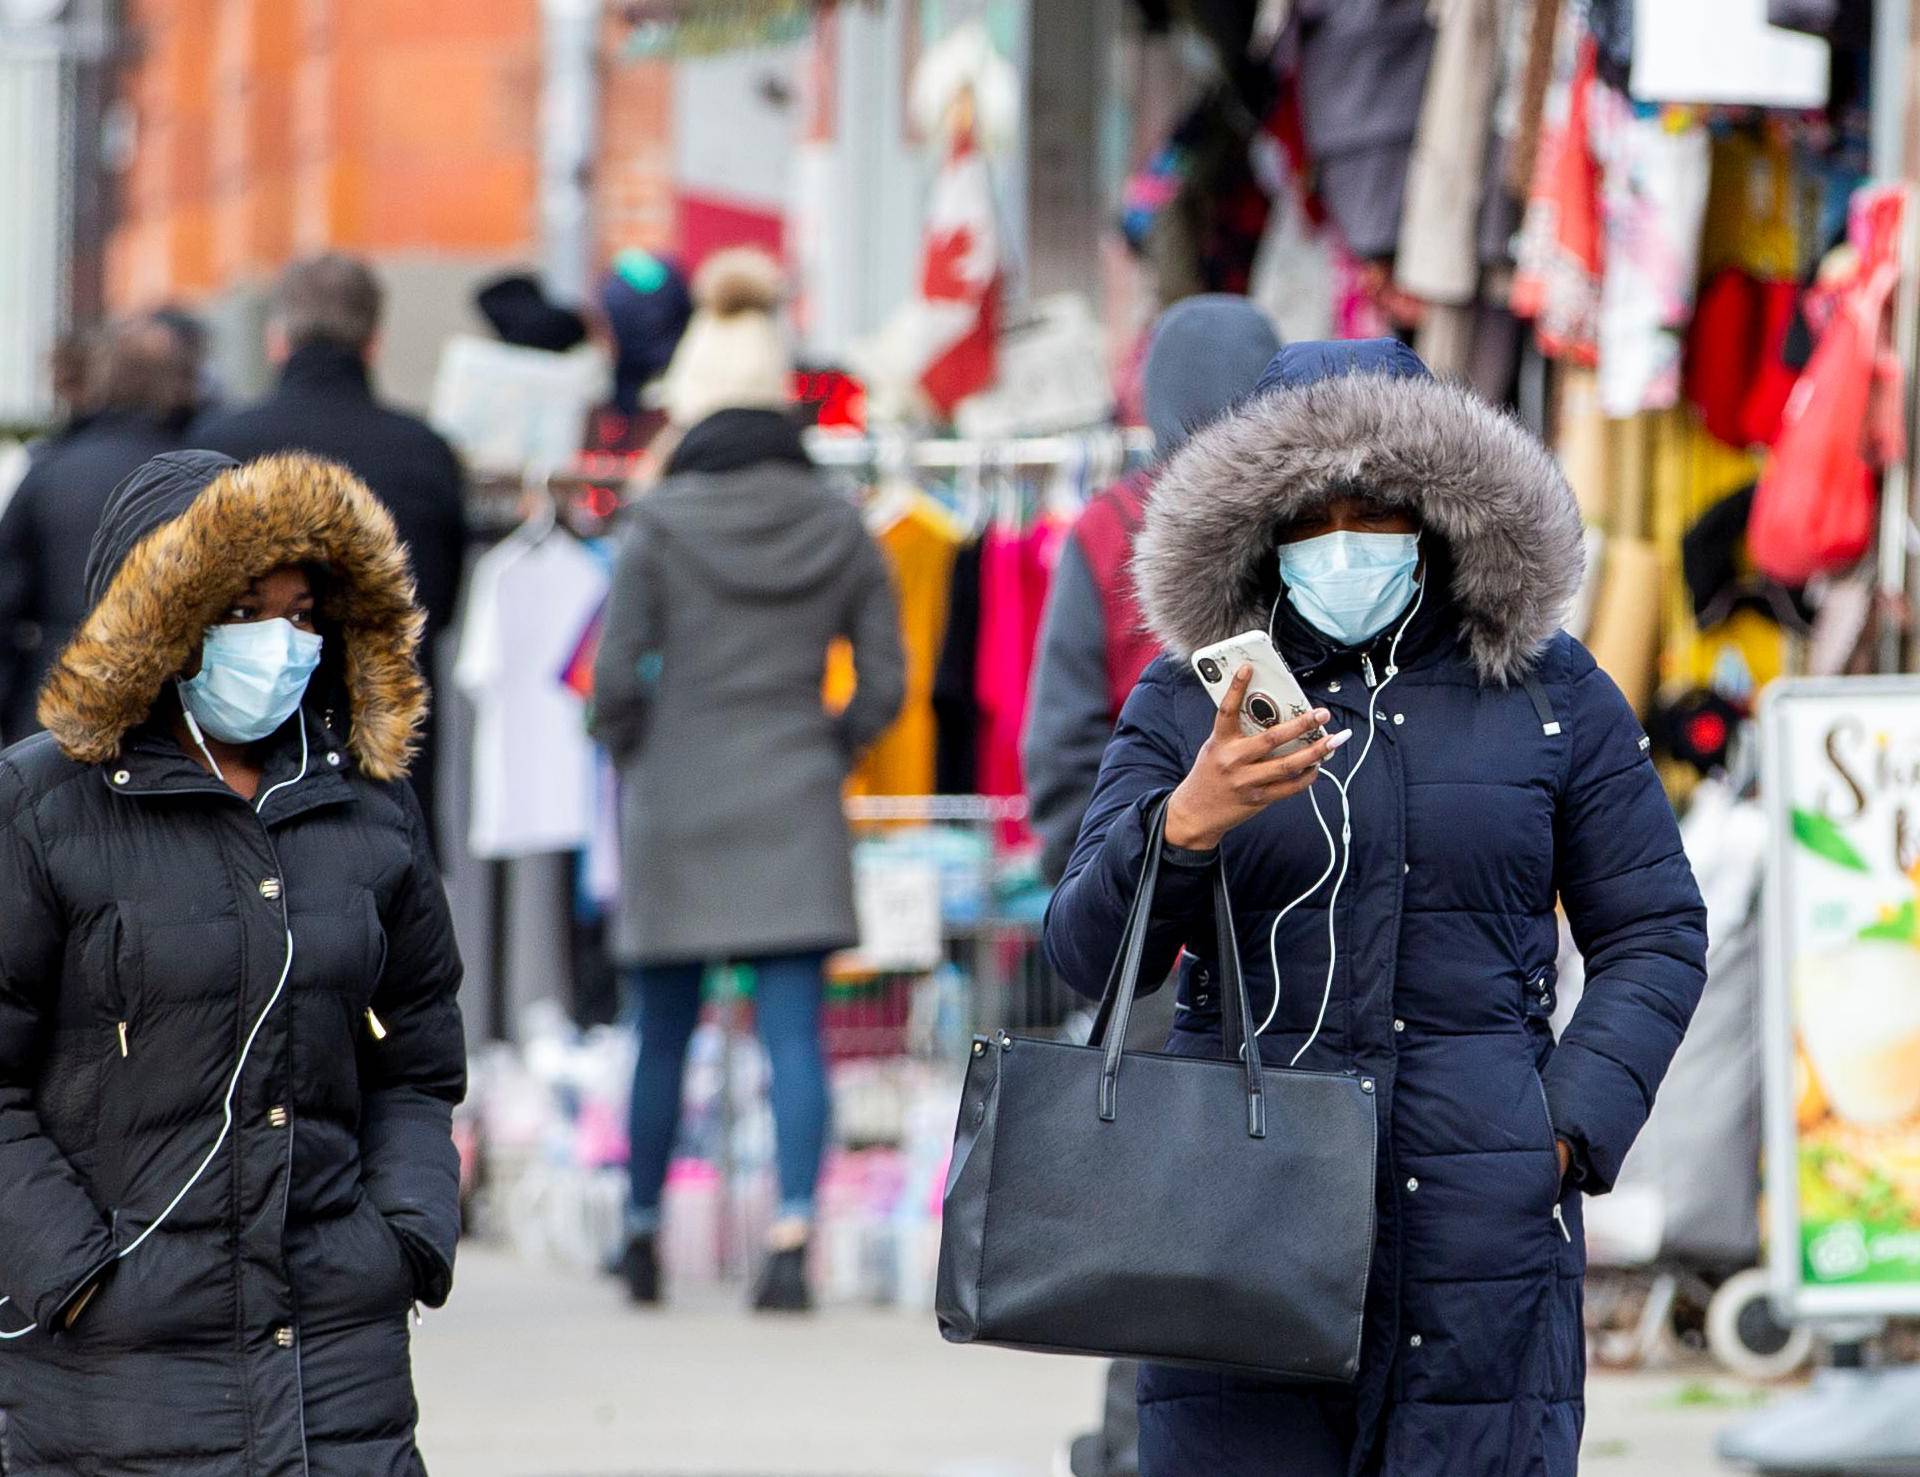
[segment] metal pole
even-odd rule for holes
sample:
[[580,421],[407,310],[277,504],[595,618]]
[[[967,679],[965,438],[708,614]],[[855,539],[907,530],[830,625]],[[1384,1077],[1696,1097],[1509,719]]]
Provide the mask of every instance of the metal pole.
[[1907,402],[1902,411],[1907,428],[1908,456],[1886,468],[1883,479],[1877,581],[1881,614],[1874,666],[1883,673],[1903,670],[1904,623],[1892,618],[1920,575],[1908,540],[1914,482],[1916,372],[1920,369],[1920,202],[1910,191],[1915,160],[1907,148],[1913,99],[1911,68],[1913,13],[1912,0],[1878,0],[1875,11],[1872,138],[1874,174],[1882,180],[1908,180],[1910,192],[1905,211],[1895,326],[1897,351],[1904,370]]
[[601,0],[542,0],[543,71],[539,116],[539,186],[542,265],[545,289],[556,302],[580,304],[587,296],[591,252],[589,183],[596,136],[597,94],[596,54]]

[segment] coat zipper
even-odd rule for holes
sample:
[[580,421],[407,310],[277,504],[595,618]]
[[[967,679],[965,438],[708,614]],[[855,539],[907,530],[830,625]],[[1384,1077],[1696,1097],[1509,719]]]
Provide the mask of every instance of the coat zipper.
[[1364,680],[1369,689],[1375,688],[1379,683],[1370,656],[1370,651],[1362,651],[1361,656],[1361,662]]
[[[1545,1091],[1543,1080],[1535,1069],[1535,1081],[1549,1129],[1550,1149],[1554,1156],[1557,1171],[1558,1161],[1558,1136],[1554,1129],[1551,1107]],[[1571,1244],[1572,1238],[1565,1221],[1561,1205],[1557,1197],[1551,1212],[1551,1218],[1564,1241]]]
[[127,1019],[116,1022],[116,1031],[120,1055],[124,1060],[130,1056],[130,1027]]
[[373,1009],[369,1007],[365,1012],[365,1018],[372,1038],[377,1042],[382,1042],[388,1037],[388,1031]]

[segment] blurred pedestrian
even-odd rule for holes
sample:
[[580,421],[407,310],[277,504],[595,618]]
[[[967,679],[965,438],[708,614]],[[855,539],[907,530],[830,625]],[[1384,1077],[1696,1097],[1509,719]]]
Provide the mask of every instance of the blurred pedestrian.
[[[1141,981],[1162,979],[1185,950],[1173,1054],[1221,1055],[1223,987],[1209,876],[1224,867],[1244,972],[1268,1065],[1363,1075],[1380,1122],[1373,1253],[1356,1382],[1329,1388],[1148,1364],[1139,1383],[1143,1477],[1343,1477],[1351,1471],[1573,1477],[1584,1402],[1581,1197],[1610,1189],[1704,986],[1704,908],[1643,733],[1617,687],[1559,623],[1583,571],[1577,504],[1547,450],[1465,388],[1438,383],[1409,349],[1390,341],[1287,347],[1246,406],[1198,433],[1155,482],[1135,561],[1143,610],[1167,648],[1129,698],[1046,929],[1049,958],[1073,987],[1103,990],[1148,847],[1164,847]],[[1269,631],[1314,709],[1249,739],[1240,724],[1250,668],[1239,672],[1218,709],[1186,663],[1199,648],[1252,631]],[[1559,902],[1587,964],[1586,992],[1556,1045],[1552,1032]],[[1313,1225],[1274,1226],[1274,1236],[1311,1242]]]
[[34,701],[41,681],[85,613],[84,572],[88,550],[102,511],[117,484],[149,458],[179,445],[178,430],[183,408],[180,344],[172,329],[152,316],[140,316],[109,326],[92,341],[85,354],[74,415],[66,427],[42,443],[0,518],[0,740],[13,741],[35,732]]
[[[1132,584],[1131,559],[1155,470],[1151,466],[1124,479],[1092,498],[1060,551],[1042,629],[1023,748],[1023,766],[1034,828],[1041,838],[1043,872],[1054,883],[1063,875],[1096,781],[1101,759],[1127,695],[1161,648],[1140,615]],[[1157,468],[1193,433],[1245,398],[1280,345],[1271,319],[1250,300],[1228,294],[1207,294],[1184,300],[1161,314],[1152,331],[1144,370],[1145,414],[1154,438]]]
[[[348,255],[328,254],[293,263],[277,279],[267,331],[267,354],[280,368],[278,385],[265,399],[249,407],[212,413],[194,424],[189,441],[243,461],[278,452],[303,451],[341,463],[365,483],[392,514],[410,558],[427,624],[421,661],[431,677],[436,646],[454,619],[467,538],[462,467],[449,445],[422,420],[381,403],[373,392],[368,368],[376,347],[384,304],[381,288],[369,265]],[[429,712],[411,778],[434,836],[437,723]]]
[[193,421],[217,408],[221,399],[219,381],[212,364],[208,328],[201,318],[181,305],[173,304],[155,310],[153,318],[174,333],[176,346],[175,366],[180,378],[177,398],[180,406],[178,429],[184,432]]
[[420,621],[394,523],[364,486],[338,466],[298,456],[238,465],[216,454],[183,450],[148,461],[113,493],[87,561],[88,616],[57,662],[39,703],[47,731],[0,755],[0,1343],[0,1411],[8,1472],[350,1476],[420,1472],[408,1354],[408,1307],[448,1297],[458,1225],[458,1168],[450,1117],[464,1090],[464,1037],[455,997],[462,970],[418,805],[403,777],[427,697],[413,658]]
[[[622,545],[595,674],[593,729],[621,767],[623,879],[615,944],[637,1006],[640,1053],[632,1101],[630,1202],[623,1270],[632,1299],[651,1304],[662,1297],[657,1251],[661,1194],[679,1119],[682,1074],[707,964],[734,961],[754,966],[756,1020],[771,1061],[780,1199],[754,1301],[763,1310],[796,1310],[811,1306],[804,1262],[829,1115],[819,1024],[827,953],[856,942],[849,840],[841,789],[857,756],[887,728],[904,699],[904,658],[888,568],[854,506],[823,485],[785,408],[791,368],[778,320],[780,272],[763,253],[739,249],[715,255],[695,279],[696,313],[666,376],[667,405],[678,437],[661,482],[635,505]],[[823,711],[821,683],[828,646],[839,636],[852,641],[858,691],[838,718]]]

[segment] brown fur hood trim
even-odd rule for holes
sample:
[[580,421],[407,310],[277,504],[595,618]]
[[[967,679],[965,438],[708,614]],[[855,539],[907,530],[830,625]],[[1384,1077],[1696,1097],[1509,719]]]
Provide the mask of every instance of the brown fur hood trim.
[[1549,451],[1520,424],[1461,387],[1427,379],[1351,373],[1268,393],[1195,434],[1155,480],[1133,567],[1143,609],[1153,633],[1183,661],[1199,648],[1268,623],[1278,528],[1343,485],[1357,482],[1386,503],[1407,507],[1451,548],[1452,594],[1481,680],[1502,686],[1523,678],[1563,621],[1583,573],[1581,520],[1573,495]]
[[349,745],[364,773],[382,781],[404,776],[428,705],[427,689],[414,660],[423,629],[406,552],[388,512],[361,481],[337,464],[306,455],[273,456],[240,467],[188,452],[155,459],[133,475],[181,476],[203,463],[216,470],[179,513],[136,542],[54,667],[39,697],[38,716],[68,756],[82,763],[102,763],[115,755],[127,733],[146,719],[165,684],[179,673],[206,632],[251,580],[285,564],[318,563],[330,571],[318,616],[343,645],[341,666],[350,707]]

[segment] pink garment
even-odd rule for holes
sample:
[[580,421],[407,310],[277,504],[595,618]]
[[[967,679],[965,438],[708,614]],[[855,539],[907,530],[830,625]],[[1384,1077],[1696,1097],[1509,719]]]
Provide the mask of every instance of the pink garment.
[[[1019,753],[1039,632],[1053,567],[1064,535],[1064,526],[1053,520],[1045,520],[1026,532],[995,526],[984,536],[981,553],[981,596],[975,695],[980,713],[978,783],[982,795],[1011,796],[1025,793]],[[1025,841],[1029,834],[1025,825],[1010,827],[1005,841]]]

